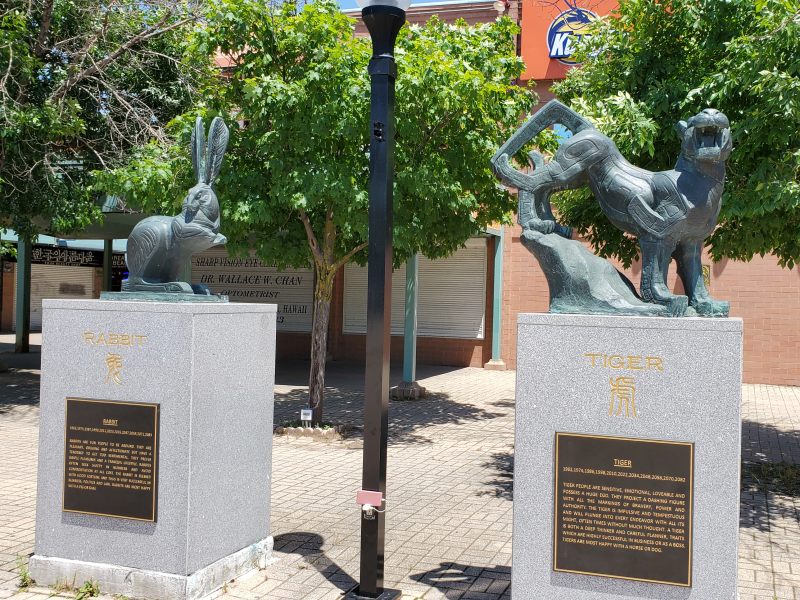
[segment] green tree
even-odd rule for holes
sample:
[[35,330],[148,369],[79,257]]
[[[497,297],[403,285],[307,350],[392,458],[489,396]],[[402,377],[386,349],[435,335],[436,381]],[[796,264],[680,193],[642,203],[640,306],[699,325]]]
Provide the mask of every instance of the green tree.
[[[709,106],[723,111],[730,118],[734,149],[729,163],[719,229],[707,240],[713,257],[749,260],[756,254],[774,253],[790,269],[800,258],[800,39],[800,4],[795,0],[671,0],[659,3],[646,0],[622,0],[616,13],[596,25],[595,34],[580,51],[586,63],[553,88],[558,96],[588,117],[617,143],[621,151],[634,164],[654,171],[672,167],[681,145],[673,125]],[[564,221],[576,227],[604,256],[617,256],[627,265],[638,255],[634,241],[609,225],[596,203],[587,192],[567,192],[553,198]]]
[[[244,125],[233,133],[218,188],[223,214],[223,229],[233,248],[254,249],[263,260],[281,267],[314,267],[315,280],[309,400],[317,423],[322,417],[328,323],[335,274],[345,263],[365,260],[368,215],[369,81],[366,68],[371,54],[370,40],[354,36],[355,21],[342,13],[336,3],[322,0],[305,6],[298,14],[292,5],[268,13],[261,0],[214,0],[194,42],[198,51],[233,57],[222,82],[213,80],[206,91],[205,111]],[[532,107],[533,94],[512,84],[524,67],[515,53],[516,26],[506,18],[481,26],[447,25],[434,18],[424,26],[405,27],[398,38],[397,122],[394,200],[394,237],[396,265],[416,251],[435,259],[452,253],[470,237],[513,211],[513,200],[497,184],[488,164],[492,154],[519,123],[519,116]],[[112,178],[132,202],[163,210],[163,189],[173,189],[173,202],[187,186],[185,150],[152,145],[127,169]],[[175,121],[184,143],[191,117]]]
[[87,224],[98,212],[87,186],[90,171],[120,165],[132,149],[154,139],[164,139],[163,126],[176,115],[188,110],[192,97],[192,74],[205,63],[186,60],[186,31],[194,19],[192,6],[182,0],[128,2],[124,0],[11,0],[0,7],[0,227],[10,226],[29,239],[42,223],[50,223],[56,231],[68,231]]

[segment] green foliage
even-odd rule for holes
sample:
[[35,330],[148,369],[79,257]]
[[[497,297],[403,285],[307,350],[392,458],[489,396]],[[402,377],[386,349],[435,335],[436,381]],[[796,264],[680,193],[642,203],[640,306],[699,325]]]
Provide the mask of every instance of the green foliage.
[[2,241],[0,244],[0,258],[5,257],[16,257],[16,245],[10,242]]
[[[580,52],[586,63],[554,87],[557,95],[587,116],[616,142],[622,152],[633,164],[652,170],[668,169],[674,164],[681,147],[673,128],[676,122],[710,106],[725,112],[732,124],[734,151],[730,159],[719,227],[709,240],[712,256],[748,260],[755,254],[775,253],[783,265],[791,268],[800,258],[800,115],[800,10],[797,0],[673,0],[658,3],[647,0],[622,0],[616,14],[597,23],[595,34]],[[627,263],[636,256],[635,245],[607,222],[588,193],[568,192],[553,198],[564,221],[575,226],[605,255],[615,255]]]
[[4,4],[0,19],[0,226],[9,226],[25,237],[31,237],[42,227],[64,232],[80,228],[99,216],[99,209],[87,185],[90,171],[121,164],[133,148],[163,135],[163,125],[189,107],[195,74],[203,71],[204,63],[187,54],[186,29],[191,20],[191,7],[182,0],[128,2],[124,0],[42,0],[35,2],[13,0]]
[[35,583],[31,576],[27,566],[27,562],[24,557],[19,556],[16,560],[17,568],[19,575],[19,582],[18,587],[22,589],[26,589]]
[[[255,248],[262,259],[280,266],[307,266],[313,258],[302,219],[305,215],[321,248],[329,233],[333,241],[327,265],[352,259],[364,262],[368,212],[369,80],[366,67],[372,52],[369,40],[353,36],[354,22],[329,0],[307,5],[298,13],[289,5],[270,13],[260,0],[216,0],[210,3],[204,23],[192,40],[193,52],[234,56],[222,83],[215,78],[204,91],[205,103],[195,111],[206,116],[221,114],[231,123],[247,124],[232,131],[226,164],[217,186],[223,213],[223,228],[232,248]],[[414,251],[436,258],[449,254],[488,224],[501,220],[515,207],[512,198],[497,186],[488,159],[515,128],[520,115],[531,107],[533,95],[512,84],[523,68],[514,48],[515,26],[507,19],[480,26],[447,25],[434,18],[427,25],[403,28],[397,43],[397,143],[395,159],[394,216],[395,255],[397,264]],[[163,210],[165,202],[177,202],[190,184],[186,146],[194,113],[172,123],[178,149],[153,146],[144,149],[128,167],[98,178],[97,187],[126,195],[128,201],[151,210]]]
[[75,600],[85,600],[89,598],[96,597],[100,595],[100,591],[98,583],[92,580],[90,581],[86,581],[77,591],[75,596]]

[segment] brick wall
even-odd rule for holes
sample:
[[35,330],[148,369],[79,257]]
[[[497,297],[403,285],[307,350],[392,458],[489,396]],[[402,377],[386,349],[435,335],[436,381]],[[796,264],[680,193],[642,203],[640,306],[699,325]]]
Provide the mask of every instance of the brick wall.
[[[744,321],[744,381],[748,383],[762,383],[790,385],[800,385],[800,285],[800,270],[796,267],[790,270],[780,268],[774,256],[758,257],[747,263],[725,260],[712,265],[710,290],[714,298],[731,301],[731,317],[741,317]],[[516,319],[519,312],[547,312],[549,296],[546,280],[535,259],[520,243],[520,227],[506,228],[506,243],[504,255],[504,296],[502,354],[509,368],[514,368],[516,361]],[[669,286],[676,293],[682,293],[682,287],[676,276],[674,262],[670,271]],[[641,270],[640,265],[635,264],[626,273],[638,287]],[[713,264],[707,257],[703,264]]]

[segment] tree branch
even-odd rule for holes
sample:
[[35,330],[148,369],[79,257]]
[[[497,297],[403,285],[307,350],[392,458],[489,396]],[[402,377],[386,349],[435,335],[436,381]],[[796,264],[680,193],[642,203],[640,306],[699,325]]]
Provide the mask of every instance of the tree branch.
[[334,272],[346,264],[360,251],[367,247],[368,243],[365,242],[357,246],[343,257],[334,263]]
[[333,253],[336,235],[336,231],[333,219],[333,210],[330,206],[326,212],[326,219],[324,228],[323,257],[326,264],[333,264]]
[[321,251],[307,214],[303,209],[299,209],[298,211],[300,219],[304,226],[309,244],[315,259],[319,264],[324,264],[324,258]]
[[164,34],[194,20],[195,17],[186,18],[164,27],[164,25],[172,15],[172,10],[168,10],[160,20],[153,26],[129,39],[101,60],[93,63],[89,66],[67,78],[51,95],[51,100],[59,102],[70,89],[83,79],[91,75],[102,72],[105,68],[114,62],[126,52],[138,45],[143,43],[150,39]]
[[47,54],[47,49],[46,45],[48,40],[51,26],[53,9],[54,5],[54,0],[46,0],[42,13],[40,27],[34,49],[34,53],[37,57],[42,58]]

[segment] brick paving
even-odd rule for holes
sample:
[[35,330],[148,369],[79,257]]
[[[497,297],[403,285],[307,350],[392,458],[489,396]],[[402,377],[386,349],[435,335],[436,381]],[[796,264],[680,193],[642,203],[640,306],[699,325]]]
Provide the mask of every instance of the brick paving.
[[[421,382],[432,393],[425,401],[392,403],[387,500],[386,586],[402,590],[405,599],[503,600],[510,597],[514,396],[514,373],[466,369],[421,369]],[[358,436],[332,444],[277,435],[273,455],[272,533],[275,537],[275,562],[265,570],[254,572],[213,595],[218,599],[292,598],[314,600],[337,599],[356,584],[358,577],[359,517],[353,494],[360,485],[361,445]],[[0,376],[0,598],[43,600],[55,592],[36,588],[18,592],[17,557],[24,561],[33,549],[38,408],[38,371],[20,368]],[[741,599],[800,600],[800,521],[798,498],[769,491],[748,475],[743,483],[740,526],[740,560],[739,579]],[[748,385],[744,387],[743,426],[743,457],[747,471],[758,462],[800,463],[800,388]],[[326,417],[335,422],[361,422],[361,375],[357,369],[334,364],[329,371]],[[276,422],[296,418],[304,400],[304,364],[279,369],[276,390]]]

